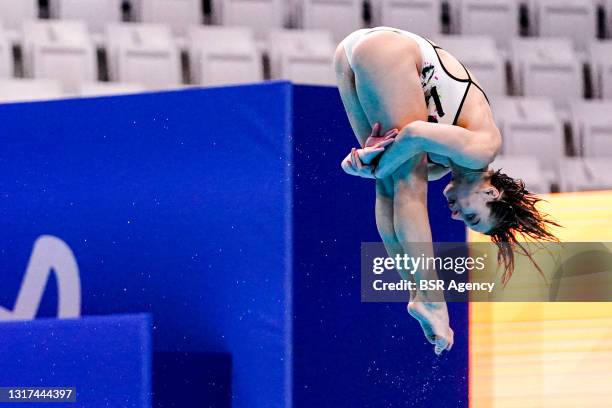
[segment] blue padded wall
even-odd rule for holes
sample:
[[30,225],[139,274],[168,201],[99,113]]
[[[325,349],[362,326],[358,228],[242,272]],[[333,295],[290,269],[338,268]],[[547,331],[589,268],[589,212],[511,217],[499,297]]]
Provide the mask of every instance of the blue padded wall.
[[[169,390],[182,386],[182,397],[193,406],[227,407],[230,389],[232,407],[416,406],[465,407],[467,392],[467,308],[463,305],[450,305],[457,340],[452,354],[435,360],[416,323],[406,315],[404,305],[362,304],[359,299],[359,242],[378,240],[373,217],[374,192],[371,181],[345,176],[338,163],[355,143],[335,89],[293,86],[282,82],[263,85],[0,106],[3,131],[0,135],[0,215],[5,222],[0,230],[0,262],[3,266],[0,306],[12,309],[35,240],[44,233],[60,238],[72,249],[80,270],[83,314],[149,312],[153,314],[155,406],[169,406]],[[441,182],[431,186],[430,208],[434,237],[446,241],[462,241],[465,235],[459,223],[451,222],[439,196]],[[42,300],[39,316],[54,315],[58,295],[51,281]],[[220,381],[205,397],[199,387]],[[231,374],[232,384],[223,383]]]
[[[290,326],[287,312],[290,308],[288,210],[290,194],[289,135],[290,84],[279,84],[0,106],[0,119],[3,129],[0,135],[0,215],[4,221],[0,233],[0,263],[3,269],[0,305],[9,308],[14,304],[34,241],[43,233],[59,237],[72,249],[80,269],[84,315],[150,311],[154,318],[154,343],[156,351],[231,353],[233,365],[233,407],[285,407]],[[54,285],[49,285],[41,311],[44,316],[55,313],[56,297]],[[169,376],[168,381],[190,376],[183,368],[179,372],[159,371],[154,376]],[[191,396],[194,407],[207,402],[201,391],[194,388]]]
[[[336,89],[319,87],[296,87],[294,91],[294,165],[294,251],[293,256],[294,278],[294,407],[416,407],[467,408],[468,332],[467,304],[449,304],[452,326],[455,330],[455,344],[452,352],[439,358],[434,355],[431,345],[426,341],[417,322],[408,315],[404,304],[378,304],[360,303],[360,242],[379,242],[374,219],[374,181],[344,175],[339,165],[351,148],[357,145]],[[449,242],[465,242],[465,229],[461,223],[451,220],[447,205],[441,193],[446,181],[430,183],[428,205],[434,240]]]
[[43,319],[21,322],[0,322],[0,385],[7,387],[76,387],[77,403],[22,403],[17,406],[55,407],[59,405],[86,408],[104,407],[147,408],[151,407],[151,320],[149,315],[114,315],[62,320],[56,319]]

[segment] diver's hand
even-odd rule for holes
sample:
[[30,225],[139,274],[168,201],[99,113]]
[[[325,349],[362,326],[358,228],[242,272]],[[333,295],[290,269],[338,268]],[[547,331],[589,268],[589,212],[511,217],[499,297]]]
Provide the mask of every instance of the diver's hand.
[[392,129],[387,132],[383,135],[380,135],[380,130],[381,128],[380,123],[376,122],[372,128],[370,136],[366,139],[365,146],[366,148],[370,147],[374,147],[390,139],[394,140],[397,135],[398,135],[399,131],[398,129]]
[[371,165],[374,160],[387,149],[386,148],[393,143],[398,133],[398,129],[392,129],[380,136],[380,123],[375,123],[369,136],[365,143],[365,147],[361,149],[352,149],[348,156],[343,160],[341,165],[344,171],[348,174],[366,178],[374,178],[375,166]]
[[385,148],[366,148],[370,150],[366,153],[364,149],[357,149],[353,148],[347,157],[342,162],[342,168],[347,174],[367,178],[374,178],[374,166],[364,164],[360,156],[360,152],[368,157],[372,155],[375,157],[383,152]]

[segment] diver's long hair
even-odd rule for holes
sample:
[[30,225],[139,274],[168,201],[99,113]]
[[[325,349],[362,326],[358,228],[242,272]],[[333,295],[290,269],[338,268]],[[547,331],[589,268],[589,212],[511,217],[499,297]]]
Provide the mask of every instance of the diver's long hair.
[[491,215],[495,223],[495,227],[487,233],[498,248],[498,262],[504,264],[504,273],[501,280],[504,285],[508,282],[514,270],[514,250],[518,249],[521,253],[529,257],[541,273],[540,268],[535,263],[528,252],[517,239],[518,234],[533,241],[548,241],[559,242],[558,238],[549,231],[549,227],[554,226],[561,227],[558,223],[549,218],[548,214],[542,213],[536,209],[536,204],[542,200],[526,190],[523,180],[514,179],[503,173],[501,169],[493,172],[490,178],[490,183],[500,191],[500,199],[489,203],[491,210]]

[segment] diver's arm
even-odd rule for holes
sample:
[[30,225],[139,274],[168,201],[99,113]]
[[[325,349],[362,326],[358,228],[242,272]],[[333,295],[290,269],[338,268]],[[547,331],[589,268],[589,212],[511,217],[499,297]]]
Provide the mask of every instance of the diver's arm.
[[382,156],[375,177],[385,177],[392,173],[404,162],[409,158],[420,152],[433,153],[447,157],[460,166],[473,169],[482,169],[492,162],[500,147],[501,139],[498,132],[483,131],[472,131],[459,126],[419,121],[415,121],[404,127],[397,136],[394,144],[390,146]]

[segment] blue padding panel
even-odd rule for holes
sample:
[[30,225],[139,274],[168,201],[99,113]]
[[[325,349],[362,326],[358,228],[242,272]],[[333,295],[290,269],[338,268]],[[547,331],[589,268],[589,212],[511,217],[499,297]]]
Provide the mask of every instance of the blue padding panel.
[[[153,359],[153,371],[158,374],[153,377],[154,389],[153,401],[155,407],[174,408],[192,407],[194,403],[193,395],[195,390],[199,395],[196,406],[218,408],[231,407],[232,395],[231,385],[232,367],[231,355],[227,353],[170,352],[155,352]],[[162,375],[169,372],[174,375]]]
[[16,404],[20,406],[55,407],[61,405],[85,408],[100,407],[151,408],[151,320],[149,315],[116,315],[63,320],[53,319],[42,319],[33,321],[0,323],[0,384],[4,386],[77,387],[77,403],[59,403]]
[[[294,236],[294,407],[425,407],[450,408],[467,407],[467,372],[468,368],[467,309],[466,304],[449,304],[452,324],[455,331],[455,345],[451,353],[440,358],[435,357],[431,346],[427,343],[417,322],[409,316],[403,304],[360,304],[360,242],[365,241],[379,241],[374,218],[374,181],[344,175],[339,165],[351,148],[357,145],[336,90],[329,88],[296,87],[294,91]],[[430,183],[429,210],[434,240],[460,243],[465,240],[465,230],[461,223],[451,220],[447,206],[441,194],[444,182]]]
[[[105,98],[0,106],[0,186],[0,215],[4,221],[0,233],[0,263],[4,271],[0,293],[0,306],[13,307],[34,241],[43,233],[61,238],[72,249],[80,269],[84,314],[103,314],[121,312],[152,312],[154,319],[154,342],[156,350],[175,352],[227,352],[233,354],[233,407],[284,407],[288,381],[290,320],[286,314],[290,310],[288,208],[290,201],[289,125],[291,85],[279,83],[266,85]],[[45,296],[43,314],[55,314],[55,290],[52,284]],[[207,401],[194,387],[192,407]],[[175,376],[174,372],[160,371],[155,376]]]
[[[226,379],[231,368],[232,384],[222,384],[204,396],[197,387],[183,386],[183,397],[193,406],[227,407],[230,389],[234,408],[354,406],[364,407],[405,406],[465,407],[467,394],[467,307],[450,305],[457,341],[452,354],[436,360],[416,324],[401,305],[361,304],[359,298],[359,242],[378,240],[373,215],[373,182],[343,175],[338,164],[355,142],[335,89],[300,87],[279,83],[263,85],[94,99],[0,106],[0,217],[0,263],[5,271],[0,288],[0,307],[13,309],[34,242],[43,234],[59,238],[72,250],[80,272],[83,314],[152,312],[155,351],[165,353],[153,373],[160,407],[170,388],[179,387],[181,379],[195,384]],[[431,186],[430,211],[435,239],[458,242],[465,238],[461,224],[451,222],[439,194],[442,182]],[[48,316],[56,313],[57,295],[53,276],[44,294],[39,315]],[[200,369],[179,354],[201,361]],[[205,356],[232,356],[214,361]]]

